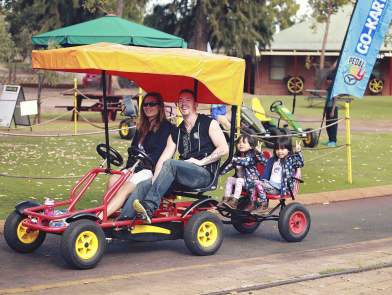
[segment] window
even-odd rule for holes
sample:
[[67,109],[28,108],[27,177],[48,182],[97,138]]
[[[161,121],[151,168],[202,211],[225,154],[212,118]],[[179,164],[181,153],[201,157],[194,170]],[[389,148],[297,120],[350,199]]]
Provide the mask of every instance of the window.
[[286,60],[284,56],[271,56],[270,71],[270,80],[283,80],[283,79],[285,76],[285,74]]

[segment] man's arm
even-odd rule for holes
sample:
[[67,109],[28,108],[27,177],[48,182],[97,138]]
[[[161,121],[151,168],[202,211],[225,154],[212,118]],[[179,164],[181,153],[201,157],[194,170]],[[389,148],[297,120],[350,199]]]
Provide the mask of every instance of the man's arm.
[[171,135],[168,136],[168,137],[166,146],[159,159],[156,165],[154,174],[152,180],[153,183],[157,177],[158,176],[164,162],[172,157],[176,151],[176,145],[173,141]]
[[212,120],[210,125],[209,128],[209,135],[215,147],[215,149],[211,154],[204,158],[200,160],[199,160],[192,158],[185,161],[191,162],[197,165],[202,166],[212,163],[218,160],[229,152],[229,148],[222,130],[221,129],[217,121],[216,120]]

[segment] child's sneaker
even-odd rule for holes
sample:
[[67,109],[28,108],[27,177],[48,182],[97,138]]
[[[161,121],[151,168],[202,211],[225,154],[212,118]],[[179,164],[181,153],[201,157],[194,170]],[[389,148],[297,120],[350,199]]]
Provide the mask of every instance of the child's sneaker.
[[219,207],[220,207],[224,204],[222,203],[226,203],[231,197],[228,197],[224,196],[221,201],[216,205]]
[[269,214],[268,201],[264,202],[262,202],[260,207],[257,208],[251,212],[251,214],[260,216],[264,216]]
[[238,200],[236,198],[232,197],[231,197],[226,201],[224,202],[228,207],[232,209],[236,209],[238,204]]
[[142,217],[146,222],[146,223],[151,224],[151,219],[148,213],[144,207],[137,198],[133,203],[133,207],[137,213],[141,215]]

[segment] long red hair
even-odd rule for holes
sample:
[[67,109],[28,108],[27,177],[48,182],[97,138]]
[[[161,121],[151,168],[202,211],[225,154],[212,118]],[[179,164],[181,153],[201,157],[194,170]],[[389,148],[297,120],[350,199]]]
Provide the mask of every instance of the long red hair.
[[[166,116],[165,115],[163,99],[161,95],[159,93],[155,92],[148,92],[150,93],[146,93],[142,100],[141,106],[140,117],[138,122],[137,127],[139,134],[139,140],[138,144],[143,144],[143,142],[148,132],[151,130],[155,132],[158,130],[162,122],[166,120]],[[154,97],[157,101],[159,103],[158,108],[159,108],[156,120],[152,121],[153,126],[151,126],[151,122],[148,119],[143,109],[143,104],[145,100],[148,97]]]

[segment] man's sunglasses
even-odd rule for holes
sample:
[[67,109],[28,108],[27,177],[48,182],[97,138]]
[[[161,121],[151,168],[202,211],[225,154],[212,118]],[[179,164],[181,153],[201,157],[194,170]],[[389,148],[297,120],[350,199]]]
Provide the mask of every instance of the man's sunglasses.
[[153,107],[159,105],[159,103],[157,102],[145,102],[141,105],[144,107],[148,107],[146,106]]

